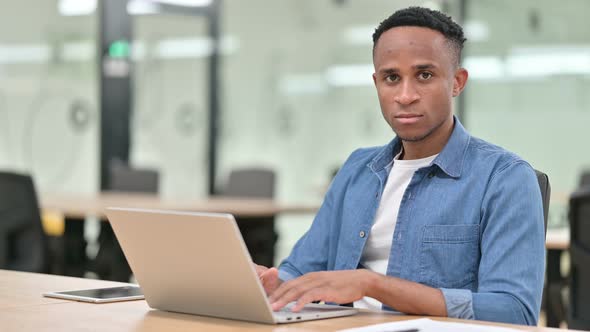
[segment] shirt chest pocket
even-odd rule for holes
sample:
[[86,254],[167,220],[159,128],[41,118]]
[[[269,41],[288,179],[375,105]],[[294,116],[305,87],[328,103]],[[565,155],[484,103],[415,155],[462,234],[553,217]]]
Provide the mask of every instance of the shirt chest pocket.
[[433,287],[442,288],[456,288],[473,289],[476,277],[479,259],[479,225],[428,225],[423,228],[422,240],[420,256],[420,266],[421,278],[423,282]]

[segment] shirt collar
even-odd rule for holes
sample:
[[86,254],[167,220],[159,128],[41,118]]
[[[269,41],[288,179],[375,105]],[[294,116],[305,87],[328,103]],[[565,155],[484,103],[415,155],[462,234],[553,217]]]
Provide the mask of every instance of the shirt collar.
[[[471,137],[457,118],[453,115],[454,123],[453,131],[446,145],[432,163],[438,166],[443,172],[452,177],[457,178],[461,176],[464,161],[468,145]],[[391,142],[382,148],[375,158],[367,165],[373,172],[377,172],[385,168],[391,163],[394,156],[400,151],[402,146],[399,138],[395,137]]]

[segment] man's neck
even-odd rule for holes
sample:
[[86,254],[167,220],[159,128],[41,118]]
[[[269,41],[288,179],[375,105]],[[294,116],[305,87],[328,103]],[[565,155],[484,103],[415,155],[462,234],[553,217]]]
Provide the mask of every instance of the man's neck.
[[403,152],[399,159],[408,160],[427,158],[436,154],[440,153],[447,143],[452,133],[454,126],[454,122],[452,119],[442,125],[427,137],[419,141],[402,141],[403,148]]

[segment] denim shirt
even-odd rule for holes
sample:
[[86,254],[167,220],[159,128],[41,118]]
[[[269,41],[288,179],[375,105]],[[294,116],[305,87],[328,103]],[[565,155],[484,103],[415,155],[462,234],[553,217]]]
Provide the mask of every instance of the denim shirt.
[[[416,171],[402,198],[388,263],[387,275],[420,283],[442,290],[449,317],[536,325],[540,309],[545,267],[545,243],[543,210],[540,190],[533,168],[518,156],[501,148],[469,135],[457,118],[448,143],[430,165]],[[323,203],[310,228],[297,243],[290,254],[279,266],[279,278],[289,280],[313,271],[358,269],[365,242],[369,235],[394,156],[400,151],[401,143],[397,137],[386,146],[355,150],[333,180]],[[395,310],[384,305],[384,310]]]

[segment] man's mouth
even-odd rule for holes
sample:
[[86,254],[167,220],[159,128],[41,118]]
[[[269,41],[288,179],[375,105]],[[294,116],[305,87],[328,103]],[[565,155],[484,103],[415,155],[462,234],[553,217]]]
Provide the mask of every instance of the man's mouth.
[[423,116],[419,114],[407,113],[401,113],[403,114],[398,114],[394,116],[395,119],[402,124],[413,124],[419,121],[422,117]]

